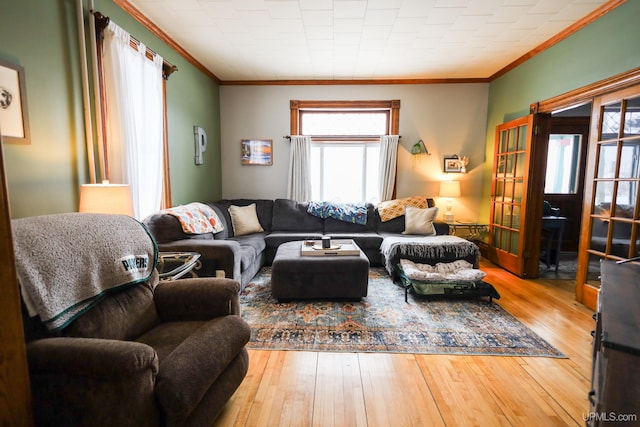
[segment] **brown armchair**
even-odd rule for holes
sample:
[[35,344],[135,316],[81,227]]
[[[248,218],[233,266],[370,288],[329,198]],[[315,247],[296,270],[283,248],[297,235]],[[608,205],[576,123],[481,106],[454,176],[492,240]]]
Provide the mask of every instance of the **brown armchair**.
[[[159,282],[155,269],[145,280],[109,291],[87,310],[63,327],[53,330],[37,317],[25,316],[25,332],[35,420],[37,425],[148,426],[210,425],[245,377],[248,367],[248,354],[245,347],[250,335],[250,328],[239,316],[238,283],[232,279],[198,278]],[[14,220],[14,240],[16,248],[16,262],[19,275],[25,252],[18,247],[26,224],[33,218]],[[71,220],[75,229],[78,225],[77,216],[92,214],[61,214],[60,223]],[[78,240],[65,242],[63,236],[61,254],[66,254],[68,245],[78,245]],[[108,235],[119,234],[112,228],[108,228]],[[89,223],[95,223],[95,216],[88,218]],[[154,243],[150,254],[157,254]],[[137,221],[133,226],[144,229]],[[33,247],[27,252],[33,256]]]

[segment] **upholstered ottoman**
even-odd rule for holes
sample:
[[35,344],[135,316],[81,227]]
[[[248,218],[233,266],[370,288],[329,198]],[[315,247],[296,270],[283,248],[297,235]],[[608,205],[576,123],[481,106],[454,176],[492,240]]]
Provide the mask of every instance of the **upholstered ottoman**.
[[273,296],[280,301],[287,301],[293,299],[359,299],[367,295],[368,283],[369,260],[360,249],[359,255],[339,255],[305,256],[301,255],[301,241],[282,243],[278,249],[272,264],[272,272],[271,283]]

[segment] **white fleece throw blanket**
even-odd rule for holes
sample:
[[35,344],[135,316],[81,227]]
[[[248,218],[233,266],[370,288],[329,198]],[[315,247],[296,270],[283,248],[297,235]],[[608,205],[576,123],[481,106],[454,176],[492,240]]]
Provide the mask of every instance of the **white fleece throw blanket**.
[[408,256],[433,259],[441,258],[447,254],[453,254],[458,258],[463,258],[470,255],[479,256],[480,252],[478,246],[471,242],[460,237],[448,235],[439,235],[437,236],[393,236],[385,237],[381,245],[380,249],[385,261],[385,267],[390,274],[393,274],[394,266],[393,264],[398,262],[403,256]]
[[409,279],[432,283],[460,283],[477,282],[483,279],[487,274],[479,269],[474,269],[472,264],[462,259],[447,263],[438,263],[434,265],[415,263],[406,259],[400,259],[400,265],[405,274]]
[[24,302],[31,316],[38,315],[51,331],[63,329],[76,318],[94,306],[111,291],[148,280],[153,273],[157,263],[158,251],[155,242],[141,223],[130,216],[82,213],[67,213],[12,220],[13,237],[17,272]]

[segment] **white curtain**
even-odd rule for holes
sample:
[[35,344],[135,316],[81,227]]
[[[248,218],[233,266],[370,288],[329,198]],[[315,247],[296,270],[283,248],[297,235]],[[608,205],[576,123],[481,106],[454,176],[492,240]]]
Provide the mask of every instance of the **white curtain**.
[[397,152],[399,137],[398,135],[383,135],[380,139],[380,143],[379,172],[378,176],[379,182],[379,200],[382,201],[389,200],[393,197],[393,193],[395,182],[397,158]]
[[311,138],[308,136],[291,136],[290,157],[290,165],[288,181],[287,198],[299,201],[308,201],[311,197],[311,179],[310,174]]
[[141,43],[136,51],[130,45],[130,35],[111,21],[104,33],[104,75],[107,108],[106,139],[107,177],[113,183],[130,184],[132,194],[135,218],[142,219],[161,208],[163,173],[163,102],[162,70],[163,58],[156,54],[152,61],[145,56],[146,47]]

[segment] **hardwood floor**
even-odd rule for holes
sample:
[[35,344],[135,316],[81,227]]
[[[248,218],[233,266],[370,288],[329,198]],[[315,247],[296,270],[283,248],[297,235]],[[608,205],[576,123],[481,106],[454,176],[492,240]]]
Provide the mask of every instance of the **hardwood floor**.
[[588,409],[587,393],[590,387],[592,311],[574,301],[574,282],[558,280],[522,280],[484,260],[480,266],[487,274],[487,281],[493,284],[502,296],[498,303],[566,355],[568,359],[533,357],[427,355],[375,353],[343,353],[280,351],[250,351],[250,365],[248,375],[216,422],[215,426],[488,426],[548,426],[583,425]]

